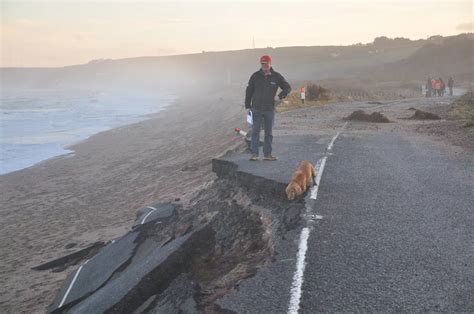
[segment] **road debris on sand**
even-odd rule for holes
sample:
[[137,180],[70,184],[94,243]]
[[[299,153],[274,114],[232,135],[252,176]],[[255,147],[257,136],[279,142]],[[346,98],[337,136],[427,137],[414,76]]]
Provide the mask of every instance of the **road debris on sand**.
[[437,115],[432,113],[420,110],[416,110],[414,114],[408,119],[421,120],[438,120],[442,119]]
[[382,102],[378,101],[369,101],[366,103],[371,104],[380,104],[378,105],[384,104]]
[[379,112],[373,112],[372,114],[368,114],[362,110],[357,110],[352,113],[347,117],[342,120],[346,120],[362,121],[366,122],[385,123],[387,123],[391,121],[385,116]]

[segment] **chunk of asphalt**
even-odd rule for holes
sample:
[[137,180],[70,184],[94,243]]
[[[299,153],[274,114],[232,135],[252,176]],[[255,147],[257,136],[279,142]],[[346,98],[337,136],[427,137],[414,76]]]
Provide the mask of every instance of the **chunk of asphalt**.
[[134,313],[195,313],[197,308],[197,304],[194,298],[195,291],[193,282],[188,278],[187,274],[180,274],[169,286],[158,298],[156,295],[152,297],[142,304]]
[[[132,311],[137,308],[154,294],[159,293],[167,287],[171,281],[181,273],[189,259],[189,254],[196,245],[191,243],[186,247],[187,242],[191,237],[204,238],[208,239],[213,237],[206,232],[213,228],[204,228],[208,225],[202,225],[192,231],[170,242],[163,246],[157,246],[148,254],[143,254],[141,259],[136,259],[120,273],[91,295],[69,309],[67,313],[85,313],[92,314],[97,313],[112,312],[127,313]],[[201,232],[205,232],[202,237],[196,235]]]
[[59,267],[67,267],[68,265],[72,265],[76,264],[81,260],[94,253],[104,246],[104,242],[96,242],[91,245],[87,247],[56,259],[52,260],[40,265],[33,267],[32,270],[40,271],[47,270]]
[[154,305],[158,297],[157,295],[153,295],[142,304],[136,309],[133,312],[133,314],[139,314],[150,313],[151,311],[151,307],[154,307]]
[[79,274],[77,270],[69,275],[63,285],[53,302],[49,308],[49,312],[55,312],[60,307],[65,307],[69,304],[76,302],[92,293],[106,283],[119,268],[123,267],[132,257],[137,245],[136,241],[139,231],[132,231],[103,248],[99,253],[90,259],[87,263],[82,266]]
[[75,247],[77,244],[78,243],[70,243],[66,245],[65,248],[68,249]]
[[151,206],[146,207],[141,209],[137,211],[137,218],[133,227],[143,224],[153,222],[157,222],[157,220],[162,220],[170,218],[177,213],[175,207],[172,203],[166,202],[168,203],[157,203]]

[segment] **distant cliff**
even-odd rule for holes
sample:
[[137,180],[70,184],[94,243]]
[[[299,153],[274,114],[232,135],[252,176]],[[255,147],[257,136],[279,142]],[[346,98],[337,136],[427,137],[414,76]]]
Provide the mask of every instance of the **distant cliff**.
[[2,87],[9,88],[70,88],[133,87],[154,88],[158,87],[197,88],[207,85],[216,87],[230,85],[245,85],[251,73],[259,68],[258,59],[261,54],[270,54],[274,61],[275,70],[282,72],[289,80],[318,80],[330,78],[368,76],[372,75],[384,79],[421,79],[429,74],[438,75],[458,74],[469,75],[472,69],[472,35],[463,34],[449,37],[433,36],[426,40],[412,40],[404,38],[390,39],[384,36],[378,37],[371,43],[346,46],[315,46],[267,48],[217,52],[206,52],[194,54],[156,57],[150,56],[112,60],[108,59],[93,60],[86,64],[53,68],[0,68]]

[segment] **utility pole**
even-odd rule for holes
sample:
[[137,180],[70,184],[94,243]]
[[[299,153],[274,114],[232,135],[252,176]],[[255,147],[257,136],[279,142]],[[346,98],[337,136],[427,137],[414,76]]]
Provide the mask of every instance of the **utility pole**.
[[254,35],[252,39],[253,41],[253,49],[255,49],[255,39]]

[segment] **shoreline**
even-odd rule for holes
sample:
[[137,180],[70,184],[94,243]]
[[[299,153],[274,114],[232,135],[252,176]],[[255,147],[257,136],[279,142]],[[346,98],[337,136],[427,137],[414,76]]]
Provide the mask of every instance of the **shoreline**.
[[[84,141],[97,134],[111,130],[116,128],[141,122],[145,120],[153,118],[167,109],[177,98],[175,91],[157,91],[157,95],[161,95],[159,101],[154,104],[153,112],[146,112],[152,110],[149,104],[137,99],[141,104],[139,107],[143,113],[137,112],[132,112],[127,115],[122,114],[115,108],[117,104],[112,101],[108,105],[111,115],[104,114],[111,120],[99,121],[99,124],[91,126],[82,125],[89,122],[79,119],[70,123],[69,128],[59,128],[48,130],[43,130],[37,138],[41,139],[39,143],[27,143],[27,146],[33,146],[36,153],[32,159],[30,152],[24,148],[20,148],[22,143],[17,143],[8,138],[4,144],[12,146],[9,148],[5,147],[6,151],[18,152],[14,154],[2,164],[0,176],[29,168],[53,158],[69,155],[74,152],[72,147]],[[114,95],[119,91],[111,89],[96,90],[92,89],[77,90],[72,89],[67,92],[72,93],[88,92],[89,102],[86,102],[85,96],[81,98],[81,105],[87,106],[92,101],[97,102],[96,97],[107,94]],[[54,124],[60,123],[64,117],[54,117],[45,116],[46,119]],[[28,90],[28,92],[40,95],[45,92],[51,93],[51,90],[43,89],[37,90]],[[19,120],[21,122],[23,118],[13,119],[10,129],[16,128]],[[38,104],[41,109],[48,100],[47,97],[39,100]],[[136,94],[143,95],[151,95],[152,91],[139,90]],[[54,141],[41,141],[52,135],[59,138]],[[67,136],[72,134],[74,138],[60,139],[63,136]],[[75,110],[73,104],[65,111]],[[93,121],[101,117],[97,115],[92,117]],[[37,135],[26,135],[27,138],[34,137]],[[58,111],[54,109],[45,109],[54,112]],[[66,93],[65,97],[72,97]],[[9,114],[8,109],[4,114]],[[136,99],[130,99],[131,103]],[[23,151],[22,155],[17,153]],[[31,123],[36,121],[34,118]],[[42,128],[47,127],[44,124]]]

